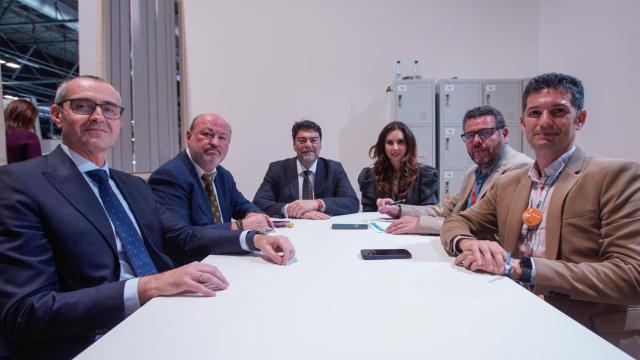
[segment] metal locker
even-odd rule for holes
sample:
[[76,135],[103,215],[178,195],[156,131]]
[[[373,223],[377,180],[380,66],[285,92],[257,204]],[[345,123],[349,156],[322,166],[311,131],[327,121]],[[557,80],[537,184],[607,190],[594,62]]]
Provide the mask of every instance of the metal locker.
[[[521,135],[522,143],[522,152],[533,159],[535,159],[535,154],[533,150],[530,146],[527,140],[526,135],[523,131]],[[523,93],[524,95],[524,90],[529,81],[529,78],[525,78],[524,80],[523,78]]]
[[519,124],[522,104],[522,79],[504,80],[492,79],[494,80],[483,80],[483,105],[489,105],[494,107],[501,111],[507,124]]
[[507,124],[507,127],[509,131],[508,137],[508,144],[514,149],[518,151],[522,151],[523,147],[523,140],[521,132],[521,129],[519,124],[515,125],[511,125]]
[[446,124],[461,125],[464,115],[468,110],[481,104],[481,80],[470,80],[450,79],[448,80],[440,80],[437,87],[439,116],[440,124]]
[[417,146],[418,159],[421,163],[430,165],[435,167],[435,140],[434,127],[430,126],[410,126],[411,131],[412,131],[416,138]]
[[445,125],[442,129],[441,141],[442,141],[440,148],[442,161],[445,165],[442,169],[466,169],[474,164],[468,155],[465,143],[462,141],[461,136],[463,129],[461,125],[455,126],[449,126]]
[[440,182],[441,186],[440,198],[439,198],[441,202],[450,200],[450,198],[460,191],[467,169],[463,170],[446,170],[441,172]]
[[440,178],[440,201],[444,201],[448,195],[454,195],[462,184],[464,174],[469,167],[474,164],[468,156],[465,145],[461,138],[463,117],[467,111],[482,104],[482,84],[481,80],[448,79],[439,81],[436,87],[437,100],[438,144],[438,167]]
[[436,167],[436,147],[435,96],[434,92],[435,82],[431,79],[418,79],[416,80],[398,80],[393,82],[394,96],[394,120],[401,121],[407,124],[416,137],[419,162]]
[[519,122],[522,111],[522,103],[523,81],[520,79],[492,79],[490,80],[483,80],[483,95],[482,97],[483,105],[489,105],[494,107],[501,111],[509,130],[509,139],[511,147],[518,151],[522,151],[522,137]]
[[400,80],[394,81],[394,93],[395,105],[394,120],[401,121],[410,126],[421,126],[434,125],[434,106],[434,81],[429,79],[422,79],[420,80]]

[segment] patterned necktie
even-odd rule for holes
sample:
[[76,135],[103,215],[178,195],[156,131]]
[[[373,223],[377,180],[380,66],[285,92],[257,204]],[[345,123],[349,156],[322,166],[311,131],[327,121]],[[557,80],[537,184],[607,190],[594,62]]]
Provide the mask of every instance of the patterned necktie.
[[303,173],[304,173],[303,186],[303,195],[302,199],[305,200],[312,200],[313,198],[313,190],[309,176],[311,172],[310,170],[304,170]]
[[220,211],[219,206],[215,192],[213,186],[212,180],[213,176],[210,174],[206,173],[201,176],[201,178],[204,183],[205,187],[205,191],[207,195],[211,208],[215,224],[222,224],[222,217]]
[[109,184],[109,178],[106,170],[96,169],[85,173],[98,185],[99,194],[105,209],[115,229],[117,235],[126,252],[135,275],[139,277],[158,273],[157,269],[152,260],[142,240],[131,219],[126,212],[124,207]]

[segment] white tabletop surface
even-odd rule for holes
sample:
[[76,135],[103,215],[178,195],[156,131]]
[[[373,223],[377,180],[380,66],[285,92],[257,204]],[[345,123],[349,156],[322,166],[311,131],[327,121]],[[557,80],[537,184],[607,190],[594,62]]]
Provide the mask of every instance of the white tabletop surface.
[[[453,258],[447,257],[437,237],[404,235],[393,236],[368,230],[331,230],[331,223],[363,223],[368,218],[378,218],[380,214],[362,213],[332,218],[324,221],[294,220],[294,228],[277,229],[278,233],[288,236],[296,247],[296,259],[286,266],[276,266],[257,256],[209,256],[205,261],[219,267],[230,283],[229,288],[211,299],[197,296],[156,298],[141,308],[80,355],[80,359],[404,359],[483,359],[508,358],[516,360],[529,359],[607,359],[628,358],[625,354],[528,291],[507,278],[473,273],[452,265]],[[363,260],[359,254],[362,248],[407,248],[414,258],[406,260]]]

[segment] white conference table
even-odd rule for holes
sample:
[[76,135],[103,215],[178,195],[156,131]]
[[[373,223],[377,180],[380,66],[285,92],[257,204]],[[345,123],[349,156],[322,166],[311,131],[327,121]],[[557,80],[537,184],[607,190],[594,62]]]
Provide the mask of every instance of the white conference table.
[[[331,230],[331,223],[362,223],[381,216],[373,212],[334,217],[324,221],[294,220],[295,227],[276,230],[290,238],[296,248],[296,259],[286,266],[276,266],[257,256],[210,256],[203,260],[219,267],[230,283],[230,287],[211,298],[192,296],[156,298],[145,305],[82,353],[77,359],[384,359],[427,358],[486,359],[490,358],[531,359],[553,358],[606,359],[629,358],[625,354],[528,291],[506,278],[469,272],[452,264],[453,259],[446,255],[437,237],[408,235],[394,236],[368,230]],[[414,258],[405,260],[363,260],[359,254],[362,248],[407,248]]]

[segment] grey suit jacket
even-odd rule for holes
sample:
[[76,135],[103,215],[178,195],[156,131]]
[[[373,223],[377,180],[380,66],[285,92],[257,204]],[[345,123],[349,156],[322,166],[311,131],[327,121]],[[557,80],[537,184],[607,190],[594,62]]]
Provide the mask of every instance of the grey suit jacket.
[[[635,333],[635,343],[632,350],[640,355],[640,307],[633,304],[640,304],[640,180],[640,166],[639,162],[588,157],[578,147],[555,184],[547,214],[545,238],[546,251],[545,258],[533,258],[536,274],[534,293],[543,295],[547,301],[576,320],[614,343],[622,337]],[[507,251],[517,254],[523,224],[520,216],[527,206],[532,185],[526,168],[502,176],[484,198],[470,208],[447,218],[443,225],[441,239],[446,251],[453,254],[452,243],[455,236],[470,236],[487,231],[499,233],[498,243]]]
[[[466,173],[460,191],[450,198],[445,200],[440,204],[424,206],[406,205],[401,205],[401,215],[414,216],[420,216],[420,224],[419,233],[424,234],[439,234],[444,218],[461,211],[465,208],[466,202],[472,190],[476,180],[475,172],[478,166],[471,166]],[[479,199],[483,198],[489,189],[493,187],[500,176],[513,170],[528,167],[533,163],[532,159],[525,155],[512,149],[509,145],[505,145],[504,150],[504,155],[494,171],[487,179],[479,194]]]

